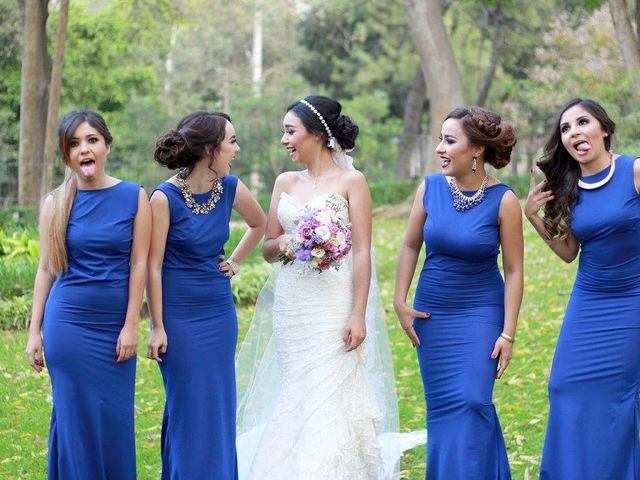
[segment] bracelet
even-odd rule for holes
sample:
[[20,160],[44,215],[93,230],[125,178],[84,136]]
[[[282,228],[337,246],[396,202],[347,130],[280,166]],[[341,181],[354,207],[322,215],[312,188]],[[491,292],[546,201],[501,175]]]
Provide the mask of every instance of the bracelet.
[[510,336],[507,334],[503,332],[500,335],[500,337],[512,344],[515,342],[515,338]]
[[231,258],[230,258],[225,261],[225,262],[229,267],[232,272],[233,276],[237,274],[240,268],[240,265],[235,261]]

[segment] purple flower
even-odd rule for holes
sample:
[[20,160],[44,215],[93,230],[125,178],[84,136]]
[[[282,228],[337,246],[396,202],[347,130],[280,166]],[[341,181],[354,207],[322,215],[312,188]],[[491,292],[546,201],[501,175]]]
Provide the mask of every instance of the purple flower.
[[301,249],[296,252],[296,259],[300,260],[301,261],[310,261],[312,258],[311,250],[309,250]]

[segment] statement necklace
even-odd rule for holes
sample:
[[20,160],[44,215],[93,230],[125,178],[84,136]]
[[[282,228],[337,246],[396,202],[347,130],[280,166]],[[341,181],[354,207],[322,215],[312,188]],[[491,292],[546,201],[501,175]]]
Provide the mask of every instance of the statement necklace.
[[182,194],[188,208],[190,208],[194,214],[206,214],[213,210],[220,199],[223,192],[223,186],[220,178],[216,178],[213,182],[213,184],[210,198],[206,202],[201,204],[196,202],[189,186],[186,181],[188,174],[187,169],[181,169],[177,175],[176,182]]
[[596,189],[604,185],[610,181],[614,173],[615,169],[615,162],[612,156],[611,157],[610,170],[606,176],[601,180],[594,183],[589,183],[585,182],[580,179],[578,181],[578,186],[583,189],[591,190]]
[[471,196],[465,195],[459,188],[455,179],[452,177],[448,179],[449,188],[452,196],[454,209],[461,212],[471,209],[481,203],[485,197],[485,193],[489,176],[486,174],[478,190]]

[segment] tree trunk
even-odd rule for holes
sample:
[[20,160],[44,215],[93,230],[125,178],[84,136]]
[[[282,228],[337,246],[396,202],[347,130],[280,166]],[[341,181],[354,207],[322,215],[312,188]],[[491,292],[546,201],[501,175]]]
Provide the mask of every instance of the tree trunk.
[[426,87],[421,67],[419,66],[416,72],[413,83],[407,97],[404,109],[403,127],[402,132],[399,138],[398,149],[398,155],[396,169],[396,179],[400,180],[410,178],[411,174],[411,164],[412,156],[416,147],[420,121],[422,114],[426,91]]
[[640,0],[636,0],[635,7],[635,12],[636,32],[636,40],[640,39]]
[[46,25],[48,13],[48,0],[26,0],[24,8],[24,27],[21,84],[20,130],[19,153],[19,166],[18,171],[19,179],[18,200],[20,205],[27,206],[37,206],[39,198],[40,184],[40,179],[37,173],[43,162],[49,77],[49,61],[47,53],[47,46]]
[[261,98],[262,73],[262,57],[263,43],[262,20],[262,15],[261,0],[254,0],[254,13],[252,54],[251,59],[252,81],[252,91],[254,98]]
[[489,64],[484,76],[478,86],[476,97],[476,105],[480,106],[484,106],[497,68],[498,62],[502,54],[504,46],[504,18],[501,0],[497,0],[493,13],[489,15],[493,21],[493,32],[492,49]]
[[634,32],[626,4],[626,0],[609,0],[610,11],[616,35],[626,68],[631,80],[636,98],[640,98],[640,88],[638,75],[640,71],[640,46]]
[[[409,20],[410,30],[415,47],[418,53],[427,88],[430,108],[430,138],[437,138],[443,118],[454,108],[464,104],[464,95],[461,77],[443,20],[441,0],[404,0],[405,5]],[[428,152],[428,159],[426,173],[437,171],[434,152]]]
[[41,188],[40,193],[41,197],[52,189],[53,179],[53,171],[56,154],[56,128],[58,121],[62,76],[69,6],[70,0],[60,0],[59,21],[49,90],[45,138],[44,157],[45,165],[43,171]]

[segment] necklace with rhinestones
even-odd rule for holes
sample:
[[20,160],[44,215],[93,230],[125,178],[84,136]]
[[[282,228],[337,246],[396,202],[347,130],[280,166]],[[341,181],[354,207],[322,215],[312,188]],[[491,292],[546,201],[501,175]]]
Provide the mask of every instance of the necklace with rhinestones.
[[449,188],[452,196],[454,208],[458,211],[462,212],[470,209],[478,205],[484,200],[488,179],[488,175],[485,176],[479,189],[471,196],[466,195],[461,192],[454,177],[448,179]]
[[191,209],[194,214],[206,214],[213,210],[220,199],[223,192],[223,186],[220,178],[216,178],[213,182],[213,184],[210,198],[206,202],[201,204],[196,202],[189,186],[186,181],[188,174],[187,169],[181,169],[177,176],[176,182],[182,194],[187,207]]

